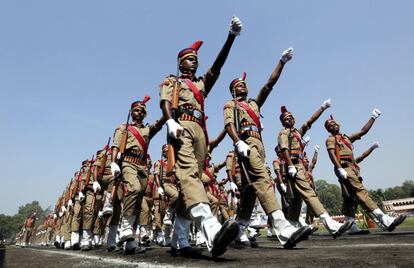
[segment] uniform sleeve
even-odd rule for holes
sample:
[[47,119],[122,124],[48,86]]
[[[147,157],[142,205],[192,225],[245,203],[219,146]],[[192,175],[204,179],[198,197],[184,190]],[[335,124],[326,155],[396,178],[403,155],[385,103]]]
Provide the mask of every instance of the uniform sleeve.
[[171,102],[172,100],[172,95],[174,84],[174,77],[170,76],[170,77],[165,78],[163,82],[161,83],[160,88],[160,101],[166,100]]
[[357,134],[359,133],[355,133],[349,136],[347,136],[352,143],[357,140],[361,139],[361,137]]
[[224,126],[225,126],[230,123],[234,123],[234,104],[231,100],[230,102],[227,102],[224,107]]
[[280,170],[280,165],[279,161],[275,160],[273,162],[273,169],[276,170]]
[[148,124],[149,130],[149,139],[153,139],[151,138],[156,135],[162,128],[162,124],[161,126],[158,126],[158,124],[159,120],[157,120],[155,121],[149,125]]
[[204,171],[201,178],[202,183],[204,184],[208,184],[210,183],[210,179],[205,173]]
[[226,171],[228,171],[232,169],[233,159],[231,156],[227,156],[226,159]]
[[306,124],[308,123],[304,123],[298,130],[299,134],[302,136],[306,135],[304,134],[311,128]]
[[118,149],[120,148],[121,138],[122,140],[122,135],[123,131],[122,130],[126,127],[119,126],[119,127],[115,129],[113,141],[113,143],[112,147],[117,147]]
[[100,153],[95,160],[93,166],[95,166],[100,167],[103,155],[103,153],[106,151],[104,151]]
[[289,147],[289,143],[288,130],[284,129],[279,133],[278,140],[278,144],[281,150],[287,149],[291,149]]
[[154,165],[154,170],[153,174],[156,175],[160,175],[160,165],[158,160]]
[[[220,73],[214,74],[211,69],[210,67],[204,76],[203,80],[205,85],[209,87],[212,87],[216,82],[219,77]],[[210,90],[212,88],[206,88],[206,90]],[[205,98],[208,96],[204,96]]]
[[327,150],[329,150],[334,149],[335,151],[335,145],[336,143],[334,137],[330,136],[332,137],[329,137],[326,141],[326,146]]

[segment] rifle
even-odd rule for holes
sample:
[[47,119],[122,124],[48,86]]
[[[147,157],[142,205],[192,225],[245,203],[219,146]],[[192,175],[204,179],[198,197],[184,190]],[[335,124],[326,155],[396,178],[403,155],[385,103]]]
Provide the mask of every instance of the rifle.
[[[286,174],[287,174],[286,182],[287,188],[286,194],[286,198],[289,200],[294,198],[294,193],[292,188],[292,184],[291,178],[287,170],[286,169],[286,165],[288,165],[287,159],[285,159],[286,162],[283,168],[285,169],[284,172]],[[292,140],[291,135],[291,128],[289,131],[288,141],[289,143],[289,155],[290,153]],[[283,174],[282,171],[281,174]],[[293,177],[292,179],[294,179]]]
[[[345,197],[349,198],[350,196],[343,179],[339,176],[338,172],[335,168],[335,172],[338,178],[338,182],[339,182],[343,193]],[[338,162],[340,163],[340,157],[338,141],[337,142],[336,134],[335,137],[335,155],[336,157]]]
[[101,163],[98,170],[98,178],[101,178],[104,174],[105,169],[108,156],[109,155],[107,155],[111,138],[110,136],[107,143],[107,145],[105,147],[105,152],[101,159]]
[[[69,187],[65,193],[64,200],[64,204],[67,204],[71,197],[71,189],[73,181],[73,177],[70,182]],[[59,206],[59,210],[60,208],[62,206]]]
[[82,167],[81,167],[78,173],[78,176],[72,184],[73,184],[71,188],[70,187],[71,195],[70,193],[70,198],[74,200],[75,198],[76,193],[78,192],[79,184],[79,180],[81,175]]
[[[176,79],[175,79],[172,93],[171,112],[172,118],[177,121],[177,115],[179,96],[180,86],[180,82],[178,77],[179,75],[179,71],[178,62],[177,65],[177,72]],[[174,143],[173,139],[169,137],[168,132],[167,134],[167,138],[168,154],[166,171],[166,175],[168,176],[172,176],[174,172],[174,166],[176,162],[175,154]]]
[[86,191],[90,181],[92,169],[92,167],[94,159],[94,155],[93,155],[90,161],[88,170],[87,171],[85,180],[84,184],[82,181],[81,187],[81,191],[85,194]]
[[[239,166],[240,168],[242,180],[244,177],[245,182],[247,185],[251,185],[251,181],[244,162],[244,158],[243,160],[242,157],[238,157]],[[240,123],[238,107],[235,91],[234,93],[234,102],[235,106],[233,111],[234,113],[234,122],[237,134],[240,135]],[[234,147],[234,152],[236,156],[237,149],[238,148]]]
[[[161,158],[159,168],[159,184],[162,189],[164,185],[163,175],[164,175],[162,162],[161,161],[163,161],[163,155],[161,151]],[[165,196],[159,195],[160,202],[159,207],[159,211],[161,215],[163,208],[163,197]]]
[[[116,161],[119,167],[122,169],[122,164],[124,157],[124,152],[125,152],[128,135],[129,120],[130,118],[131,111],[128,111],[127,121],[126,122],[125,129],[122,134],[119,150],[120,157]],[[115,181],[111,191],[110,201],[113,206],[117,190],[121,180],[121,176],[122,172],[121,172],[115,177]]]

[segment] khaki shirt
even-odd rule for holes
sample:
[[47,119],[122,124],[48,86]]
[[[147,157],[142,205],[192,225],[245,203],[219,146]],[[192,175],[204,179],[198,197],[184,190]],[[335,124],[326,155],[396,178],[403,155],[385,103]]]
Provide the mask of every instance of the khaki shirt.
[[330,135],[327,139],[326,142],[326,146],[328,151],[331,149],[335,150],[335,155],[336,153],[336,142],[338,145],[339,151],[339,155],[342,156],[352,156],[353,159],[353,156],[352,141],[358,139],[358,135],[354,134],[348,137],[347,135],[340,134],[345,141],[352,146],[350,148],[339,138],[339,134],[335,140],[335,136]]
[[[178,106],[186,105],[184,104],[190,105],[197,109],[201,111],[202,109],[201,105],[198,103],[192,91],[183,80],[184,79],[179,79],[180,86]],[[166,100],[167,101],[172,102],[172,96],[175,82],[178,77],[171,75],[164,79],[160,86],[160,101]],[[209,79],[211,81],[216,81],[219,75],[216,75],[211,72],[210,68],[207,73],[203,77],[201,76],[197,78],[195,77],[192,81],[196,86],[202,95],[204,99],[207,97],[205,85],[205,79]]]
[[311,128],[305,123],[298,129],[295,128],[291,129],[285,128],[281,130],[278,136],[278,143],[281,150],[285,149],[292,150],[302,150],[300,143],[291,132],[295,132],[300,138]]
[[[144,125],[141,127],[136,127],[138,126],[132,124],[130,125],[138,131],[144,140],[148,148],[148,146],[152,137],[157,133],[159,129],[156,129],[156,124],[155,122],[151,124]],[[128,130],[127,140],[125,150],[130,149],[139,150],[143,152],[144,152],[144,149],[137,139],[130,130],[129,132]],[[124,132],[126,127],[123,123],[123,125],[118,126],[115,130],[113,142],[113,147],[115,147],[119,148],[120,146],[123,130]]]
[[[225,104],[224,109],[224,124],[225,126],[230,123],[235,123],[234,118],[234,113],[235,105],[234,101],[229,101]],[[239,123],[242,124],[251,125],[255,125],[254,121],[253,120],[244,108],[238,105]],[[258,118],[260,118],[260,109],[255,99],[250,99],[246,101],[245,101],[252,109]]]
[[273,168],[275,171],[279,170],[280,172],[280,166],[281,164],[279,159],[275,159],[274,161],[273,159]]
[[101,163],[105,154],[107,155],[107,159],[105,164],[104,175],[108,175],[111,174],[111,170],[110,165],[112,160],[112,156],[109,150],[104,150],[100,152],[100,153],[97,157],[93,165],[94,167],[95,165],[98,169],[98,172],[101,165]]
[[[163,178],[164,180],[167,176],[166,177],[167,171],[166,172],[167,162],[163,160],[161,160],[157,161],[154,165],[154,174],[158,176],[160,176],[160,173],[162,167]],[[164,161],[164,166],[163,168],[160,161]]]

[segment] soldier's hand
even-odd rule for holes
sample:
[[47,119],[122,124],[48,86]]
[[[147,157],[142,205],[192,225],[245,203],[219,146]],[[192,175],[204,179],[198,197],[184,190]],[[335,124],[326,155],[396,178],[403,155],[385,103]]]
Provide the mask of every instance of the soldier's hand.
[[373,143],[372,148],[372,149],[376,149],[379,148],[379,142],[377,141]]
[[331,100],[330,98],[326,100],[325,100],[321,106],[322,109],[325,110],[331,106]]
[[79,201],[82,202],[85,198],[84,194],[81,192],[79,192],[78,197]]
[[57,218],[57,214],[55,213],[54,212],[53,219],[55,220]]
[[72,199],[69,199],[68,204],[67,203],[68,207],[72,207],[73,205]]
[[64,206],[61,207],[61,211],[62,215],[66,210],[66,207]]
[[317,152],[318,152],[320,148],[320,146],[319,145],[315,145],[314,149],[316,153]]
[[239,141],[235,143],[236,149],[238,153],[239,154],[243,157],[245,158],[249,157],[250,151],[249,145],[247,145],[244,141],[240,140]]
[[240,33],[242,29],[243,26],[241,21],[237,16],[233,15],[229,30],[230,34],[232,34],[236,36],[240,35]]
[[372,114],[371,118],[375,120],[376,119],[381,115],[381,111],[379,109],[375,108],[372,112]]
[[100,184],[96,181],[93,182],[93,187],[92,185],[94,193],[96,193],[96,192],[101,190],[101,188]]
[[281,184],[280,185],[281,190],[285,193],[287,192],[287,188],[285,184],[283,183]]
[[346,179],[347,177],[347,171],[346,173],[345,169],[341,168],[338,169],[339,174],[342,179]]
[[111,168],[111,172],[112,176],[116,177],[118,174],[119,173],[121,172],[120,167],[114,162],[112,162],[110,166]]
[[164,191],[160,186],[157,191],[160,196],[163,196],[164,195]]
[[295,166],[291,165],[293,166],[288,166],[288,173],[292,178],[295,177],[296,173],[297,175],[297,170]]
[[311,138],[309,137],[311,136],[307,136],[302,139],[303,143],[305,146],[309,143]]
[[98,217],[101,218],[102,218],[103,212],[100,210],[98,213]]
[[283,51],[282,56],[280,60],[284,63],[285,63],[291,60],[293,56],[293,52],[294,52],[292,47],[288,48],[287,50]]
[[184,131],[183,127],[179,124],[173,119],[170,119],[166,121],[168,135],[173,138],[176,139],[180,137]]

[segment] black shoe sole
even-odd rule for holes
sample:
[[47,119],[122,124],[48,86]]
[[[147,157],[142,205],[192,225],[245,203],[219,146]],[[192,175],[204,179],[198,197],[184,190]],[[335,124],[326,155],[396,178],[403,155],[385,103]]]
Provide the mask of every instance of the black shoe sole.
[[406,219],[406,215],[399,215],[392,223],[387,229],[390,233],[392,231]]
[[215,235],[211,252],[213,258],[217,257],[223,254],[224,254],[227,249],[227,247],[231,242],[235,240],[239,232],[239,228],[238,224],[234,221],[226,221],[221,228],[219,232]]
[[334,239],[338,238],[339,237],[349,229],[352,227],[353,223],[352,221],[345,221],[342,225],[338,231],[332,234]]
[[297,243],[304,240],[308,238],[308,236],[312,233],[312,229],[308,226],[304,226],[302,227],[301,227],[290,236],[288,240],[283,246],[286,249],[291,249],[295,247]]
[[349,235],[361,235],[370,234],[370,231],[365,229],[355,232],[348,232]]

